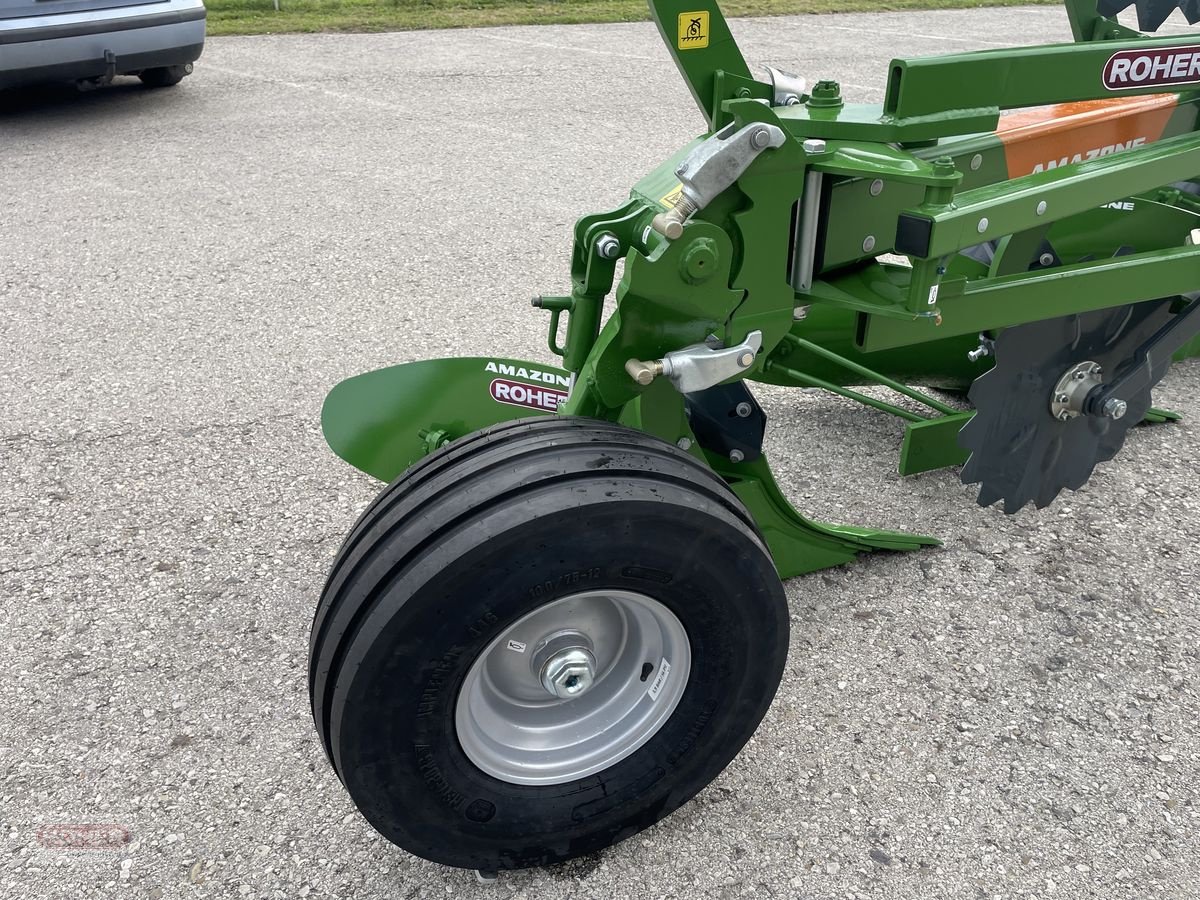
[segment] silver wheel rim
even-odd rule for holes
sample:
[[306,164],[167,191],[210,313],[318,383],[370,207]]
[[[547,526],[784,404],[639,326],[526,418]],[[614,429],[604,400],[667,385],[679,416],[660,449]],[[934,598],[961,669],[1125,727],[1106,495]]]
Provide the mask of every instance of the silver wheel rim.
[[[687,634],[678,618],[660,602],[638,592],[608,590],[581,592],[547,603],[520,619],[488,645],[469,670],[458,697],[455,716],[458,739],[469,760],[489,775],[510,783],[533,785],[561,784],[599,772],[619,762],[650,740],[670,717],[683,694],[690,672],[691,652]],[[594,676],[588,688],[566,700],[551,693],[541,676],[564,653],[578,660],[582,649],[594,659]]]

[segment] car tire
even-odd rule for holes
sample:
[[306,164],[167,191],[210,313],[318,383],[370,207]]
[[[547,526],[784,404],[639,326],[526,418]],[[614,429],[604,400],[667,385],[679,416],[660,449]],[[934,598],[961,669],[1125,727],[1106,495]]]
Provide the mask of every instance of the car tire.
[[189,64],[153,68],[142,71],[138,76],[146,87],[157,88],[168,87],[176,85],[187,75],[191,73],[193,65]]

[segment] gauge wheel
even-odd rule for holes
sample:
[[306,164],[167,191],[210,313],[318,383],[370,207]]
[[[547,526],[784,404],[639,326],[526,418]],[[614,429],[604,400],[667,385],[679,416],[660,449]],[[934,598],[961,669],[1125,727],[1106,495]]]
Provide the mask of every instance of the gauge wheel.
[[159,67],[143,70],[138,76],[145,86],[156,88],[173,86],[179,83],[184,77],[192,72],[193,64]]
[[593,420],[555,416],[498,425],[458,440],[419,462],[384,490],[356,524],[338,554],[314,618],[310,655],[310,689],[316,727],[328,756],[355,805],[380,833],[409,852],[439,863],[487,871],[546,865],[597,851],[645,829],[687,802],[719,774],[753,734],[774,696],[786,658],[789,619],[783,589],[762,538],[745,509],[718,475],[677,447],[628,428]]

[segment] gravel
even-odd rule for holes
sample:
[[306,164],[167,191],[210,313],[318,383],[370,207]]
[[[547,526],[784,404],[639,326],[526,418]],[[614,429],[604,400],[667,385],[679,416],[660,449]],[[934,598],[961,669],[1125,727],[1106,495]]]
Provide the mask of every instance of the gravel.
[[[780,694],[755,739],[716,782],[666,822],[602,854],[546,870],[503,874],[495,886],[409,856],[375,835],[348,802],[314,737],[304,688],[308,624],[330,558],[376,487],[325,450],[318,426],[322,395],[342,377],[399,361],[459,353],[544,359],[544,317],[528,310],[528,295],[566,289],[571,224],[580,213],[617,206],[627,185],[703,127],[652,26],[641,24],[418,33],[213,38],[194,75],[173,91],[149,92],[129,81],[90,95],[43,89],[1,99],[3,236],[0,246],[0,594],[0,895],[11,897],[1084,897],[1198,897],[1198,599],[1200,503],[1194,490],[1200,363],[1176,365],[1155,400],[1186,415],[1182,424],[1135,430],[1120,457],[1049,509],[1010,517],[977,507],[952,470],[902,480],[895,474],[899,421],[828,396],[762,390],[779,478],[800,509],[818,518],[939,534],[946,546],[911,555],[881,555],[788,582],[793,648]],[[888,58],[1066,37],[1061,9],[1014,9],[736,21],[735,30],[751,58],[816,76],[839,75],[853,100],[880,100]],[[113,852],[54,850],[48,825],[116,823],[130,839]]]

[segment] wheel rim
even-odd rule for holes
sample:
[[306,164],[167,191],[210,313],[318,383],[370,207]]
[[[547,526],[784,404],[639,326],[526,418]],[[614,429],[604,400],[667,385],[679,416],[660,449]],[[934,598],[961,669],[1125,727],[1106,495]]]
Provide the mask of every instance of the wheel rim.
[[[577,593],[543,605],[509,627],[480,654],[467,673],[456,704],[456,728],[460,744],[469,759],[484,772],[508,783],[535,785],[562,784],[604,770],[628,756],[652,738],[672,714],[684,692],[690,672],[691,650],[685,629],[671,610],[649,596],[634,592],[609,590]],[[593,661],[591,683],[581,687],[587,679],[588,655]]]

